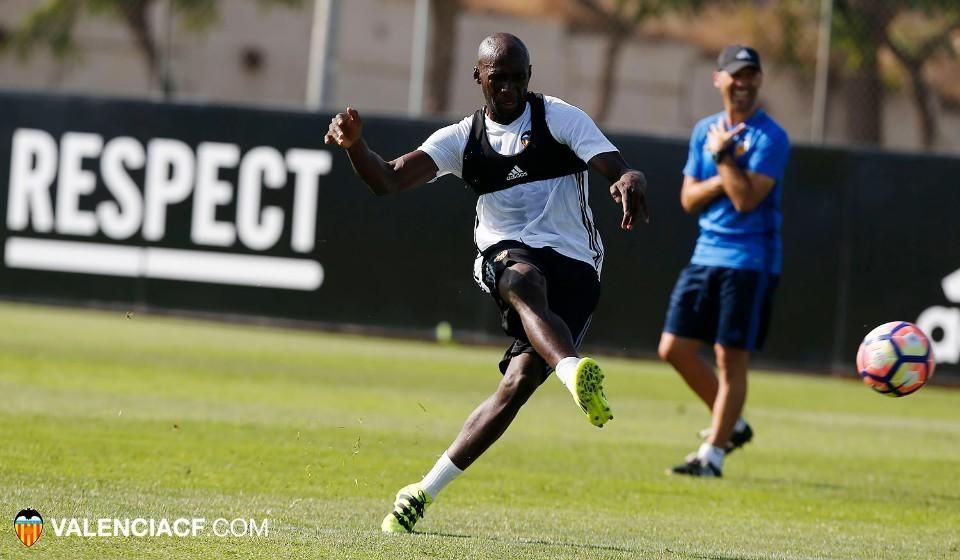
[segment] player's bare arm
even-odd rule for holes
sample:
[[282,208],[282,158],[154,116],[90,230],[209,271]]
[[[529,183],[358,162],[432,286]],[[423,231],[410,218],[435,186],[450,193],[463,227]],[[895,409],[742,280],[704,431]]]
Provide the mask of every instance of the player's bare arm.
[[771,177],[761,174],[745,171],[737,165],[731,156],[726,156],[717,166],[722,188],[731,201],[737,211],[743,213],[752,211],[760,205],[770,192],[776,181]]
[[698,213],[720,195],[724,194],[721,177],[718,174],[703,181],[698,181],[690,176],[684,176],[684,181],[681,190],[681,205],[685,212],[692,214]]
[[721,119],[709,126],[707,137],[707,149],[713,154],[717,154],[717,168],[721,186],[737,211],[742,213],[752,211],[764,200],[773,187],[775,180],[768,176],[746,171],[739,167],[730,149],[735,136],[745,128],[745,123],[740,123],[731,128],[727,129],[725,123]]
[[649,220],[646,197],[647,182],[643,173],[630,167],[619,152],[607,152],[595,155],[588,163],[589,167],[600,173],[611,181],[610,194],[614,202],[622,206],[623,214],[621,228],[625,230],[632,230],[637,216],[647,224]]
[[435,178],[438,169],[434,161],[424,152],[417,150],[403,155],[391,161],[386,161],[378,154],[368,147],[362,136],[362,120],[357,110],[349,107],[345,113],[340,113],[333,117],[328,130],[324,137],[325,144],[337,145],[344,148],[357,175],[366,183],[373,193],[382,195],[400,192],[423,184]]

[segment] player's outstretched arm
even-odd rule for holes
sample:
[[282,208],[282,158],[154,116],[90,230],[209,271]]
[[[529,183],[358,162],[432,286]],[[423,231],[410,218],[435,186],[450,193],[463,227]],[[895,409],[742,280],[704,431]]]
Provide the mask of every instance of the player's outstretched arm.
[[647,182],[643,173],[630,167],[619,152],[606,152],[597,155],[590,159],[588,165],[611,181],[610,192],[612,198],[615,203],[622,206],[623,214],[621,228],[625,230],[632,230],[637,218],[642,219],[645,223],[649,223],[646,195]]
[[389,162],[368,147],[362,136],[362,120],[357,110],[349,106],[345,113],[340,113],[334,116],[324,139],[325,144],[333,144],[344,148],[357,175],[366,183],[374,194],[383,195],[398,192],[421,185],[433,179],[436,175],[438,167],[430,156],[419,150],[411,152]]

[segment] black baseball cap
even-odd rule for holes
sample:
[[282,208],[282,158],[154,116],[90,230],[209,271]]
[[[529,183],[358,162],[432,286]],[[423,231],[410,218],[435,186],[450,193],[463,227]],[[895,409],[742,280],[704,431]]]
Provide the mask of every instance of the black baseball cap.
[[756,50],[751,47],[738,44],[725,47],[720,53],[717,60],[717,69],[733,74],[742,69],[748,67],[753,67],[762,72],[761,62],[759,55]]

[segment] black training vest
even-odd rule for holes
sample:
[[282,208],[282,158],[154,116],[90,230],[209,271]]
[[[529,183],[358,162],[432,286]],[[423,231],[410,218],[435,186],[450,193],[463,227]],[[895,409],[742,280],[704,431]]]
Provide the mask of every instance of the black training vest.
[[532,130],[522,133],[530,138],[522,152],[511,156],[501,155],[490,146],[486,133],[484,107],[474,113],[471,132],[464,150],[462,176],[470,188],[478,195],[504,190],[524,183],[560,177],[585,171],[587,166],[572,149],[554,139],[547,126],[543,96],[529,91],[526,100],[530,103]]

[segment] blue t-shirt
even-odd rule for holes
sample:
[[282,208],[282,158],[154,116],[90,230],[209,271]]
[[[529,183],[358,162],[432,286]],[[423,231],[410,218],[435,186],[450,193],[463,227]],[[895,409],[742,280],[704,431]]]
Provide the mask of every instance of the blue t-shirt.
[[[736,162],[742,169],[771,177],[776,181],[768,195],[753,211],[741,213],[736,210],[728,196],[720,195],[702,210],[699,219],[700,234],[691,260],[692,264],[769,272],[779,274],[781,270],[782,252],[780,229],[782,218],[780,206],[784,173],[790,150],[788,134],[762,110],[758,109],[746,122],[746,128],[735,137],[735,150]],[[718,174],[716,165],[706,147],[706,139],[709,126],[726,115],[722,112],[705,118],[698,122],[691,135],[688,159],[682,173],[698,181],[702,181]]]

